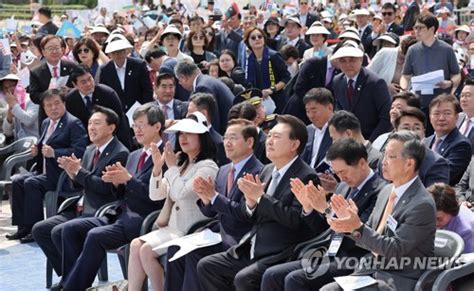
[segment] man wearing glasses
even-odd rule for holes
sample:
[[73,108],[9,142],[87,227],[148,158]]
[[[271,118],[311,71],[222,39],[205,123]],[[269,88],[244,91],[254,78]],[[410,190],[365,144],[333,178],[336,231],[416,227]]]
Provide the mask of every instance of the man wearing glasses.
[[396,9],[394,5],[392,3],[388,2],[382,6],[381,14],[386,28],[386,32],[392,32],[400,36],[404,34],[404,30],[402,26],[399,25],[394,22],[395,18]]
[[[410,90],[410,82],[412,77],[421,75],[438,70],[443,70],[445,80],[438,82],[432,92],[415,92],[421,97],[421,108],[425,115],[429,115],[428,108],[431,101],[437,96],[443,93],[450,93],[454,92],[461,80],[460,70],[452,47],[442,41],[438,40],[435,36],[439,23],[436,17],[432,14],[427,13],[419,16],[414,27],[419,42],[410,47],[407,53],[400,81],[400,85],[403,90]],[[427,136],[433,133],[432,124],[427,124]]]

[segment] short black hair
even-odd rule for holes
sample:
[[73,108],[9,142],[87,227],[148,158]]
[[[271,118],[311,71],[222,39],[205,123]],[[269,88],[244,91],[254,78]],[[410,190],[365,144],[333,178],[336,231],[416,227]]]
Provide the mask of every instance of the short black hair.
[[426,189],[432,195],[435,202],[437,212],[438,211],[442,211],[452,216],[457,216],[459,213],[460,207],[458,202],[456,198],[456,193],[454,189],[450,186],[444,183],[435,183]]
[[462,111],[459,101],[454,95],[450,94],[443,93],[432,99],[429,105],[429,108],[430,114],[433,107],[437,106],[441,103],[451,103],[453,107],[455,112],[458,113]]
[[401,122],[402,117],[413,117],[419,120],[423,125],[426,129],[426,117],[425,113],[418,108],[409,106],[400,111],[400,115],[396,118],[394,122],[395,128],[396,129],[398,128]]
[[416,22],[424,24],[427,28],[428,29],[432,27],[434,27],[434,33],[436,33],[439,27],[439,22],[436,16],[431,13],[422,13],[424,14],[420,14],[416,19]]
[[65,95],[63,94],[61,90],[57,89],[49,89],[44,92],[43,92],[41,96],[40,101],[41,106],[43,106],[45,100],[50,98],[54,96],[59,96],[62,102],[65,103],[66,101]]
[[240,125],[242,126],[241,131],[241,133],[245,140],[248,140],[248,138],[252,138],[253,140],[253,148],[255,149],[257,143],[258,137],[258,131],[255,125],[250,121],[246,119],[238,118],[236,118],[228,121],[227,128],[233,125]]
[[290,131],[289,138],[292,140],[299,140],[300,144],[298,150],[297,149],[298,155],[302,153],[305,147],[308,137],[307,130],[305,124],[298,118],[294,116],[287,114],[283,115],[278,115],[276,119],[278,124],[286,124],[290,127]]
[[247,102],[240,102],[240,103],[233,105],[229,111],[228,116],[228,118],[229,122],[234,119],[244,119],[250,121],[252,121],[256,119],[257,113],[256,107]]
[[199,110],[205,110],[208,112],[208,116],[210,120],[212,120],[214,116],[217,109],[217,103],[213,95],[209,93],[205,93],[199,92],[190,96],[189,101],[194,103],[198,109]]
[[162,80],[166,80],[169,79],[173,80],[173,82],[176,86],[176,81],[175,76],[169,73],[160,73],[156,78],[155,87],[158,87],[161,83]]
[[50,8],[46,6],[43,6],[38,9],[38,13],[50,19],[52,16],[52,12]]
[[295,46],[287,44],[283,46],[282,46],[279,52],[284,60],[286,61],[287,60],[290,58],[292,58],[296,60],[299,59],[299,53],[298,49]]
[[348,165],[352,166],[356,166],[360,159],[368,160],[368,155],[366,147],[361,143],[358,142],[353,139],[349,138],[344,138],[334,142],[329,148],[326,156],[329,161],[333,161],[337,159],[341,159]]
[[309,102],[313,101],[319,104],[324,105],[328,105],[330,104],[334,106],[334,99],[332,93],[327,89],[323,87],[318,87],[320,88],[314,88],[308,91],[305,95],[303,99],[303,103],[306,105]]
[[406,101],[407,105],[412,107],[421,108],[421,101],[419,97],[414,93],[408,91],[404,91],[394,94],[392,97],[392,104],[397,99],[402,99]]
[[88,73],[92,75],[92,74],[89,67],[83,64],[78,64],[80,65],[75,66],[72,71],[70,76],[71,80],[75,85],[76,83],[78,78]]
[[473,86],[474,84],[474,80],[471,78],[466,78],[464,85],[465,86]]
[[149,63],[151,62],[151,58],[157,59],[161,57],[166,55],[166,52],[160,48],[154,48],[150,50],[145,54],[145,59],[147,63]]
[[361,131],[361,127],[360,122],[356,116],[351,112],[343,110],[338,110],[340,111],[335,112],[331,119],[329,120],[328,125],[329,126],[333,126],[335,130],[339,133],[342,133],[347,130],[352,130],[352,131],[360,133]]
[[160,133],[160,134],[164,131],[165,127],[165,119],[163,111],[159,108],[159,106],[154,103],[145,103],[137,108],[134,112],[132,117],[134,121],[142,116],[147,116],[149,126],[150,125],[154,125],[159,122],[161,124]]
[[107,125],[115,125],[114,134],[117,132],[119,125],[119,117],[116,112],[115,112],[109,108],[103,107],[104,106],[95,105],[92,109],[91,116],[95,113],[101,113],[105,115],[106,117],[106,121]]
[[395,5],[390,2],[388,2],[384,4],[381,9],[386,9],[384,10],[391,9],[392,9],[395,13],[396,9]]

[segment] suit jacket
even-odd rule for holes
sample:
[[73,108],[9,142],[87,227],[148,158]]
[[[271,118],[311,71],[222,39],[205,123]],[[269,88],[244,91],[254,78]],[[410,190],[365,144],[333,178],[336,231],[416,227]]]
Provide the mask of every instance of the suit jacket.
[[306,42],[307,41],[303,38],[300,38],[296,44],[295,46],[298,50],[299,54],[299,58],[302,59],[304,55],[304,52],[308,49],[312,47]]
[[[308,140],[306,144],[305,148],[301,156],[302,159],[310,166],[313,156],[313,149],[314,141],[315,129],[313,125],[309,125],[306,127],[308,135]],[[316,167],[325,157],[327,152],[332,143],[332,140],[329,134],[328,126],[325,131],[324,135],[319,148],[315,164]]]
[[[114,137],[101,154],[95,167],[93,165],[96,149],[97,149],[95,145],[90,145],[87,147],[82,160],[81,168],[73,181],[77,183],[83,188],[84,208],[82,216],[93,216],[98,208],[105,204],[115,201],[117,199],[113,194],[113,184],[102,181],[101,177],[106,166],[120,162],[123,166],[126,163],[129,152],[127,148],[115,137]],[[75,203],[70,204],[75,205]]]
[[[468,117],[466,113],[462,112],[460,114],[459,112],[459,117],[457,123],[457,127],[460,131],[461,129],[461,128]],[[467,137],[470,141],[473,148],[474,150],[474,131],[472,127],[467,136]]]
[[[57,158],[63,156],[70,156],[74,153],[76,157],[81,158],[83,155],[88,142],[87,134],[81,122],[75,117],[69,113],[67,111],[58,122],[54,131],[46,142],[47,145],[51,146],[54,150],[54,158],[45,158],[46,165],[45,166],[48,179],[54,180],[58,180],[60,175],[63,170],[58,167]],[[43,121],[41,128],[42,133],[37,143],[38,150],[38,154],[36,158],[37,166],[38,170],[43,168],[43,156],[41,153],[41,149],[51,120],[48,118]]]
[[368,159],[369,167],[373,169],[374,170],[376,170],[379,162],[380,161],[382,160],[382,156],[381,152],[374,148],[370,142],[369,142],[365,145],[368,155]]
[[[233,247],[229,250],[229,254],[236,258],[240,256],[243,251],[249,251],[251,237],[256,234],[255,245],[255,259],[260,259],[265,258],[266,263],[270,264],[283,261],[289,258],[292,254],[294,248],[298,243],[309,239],[318,233],[323,232],[326,228],[322,223],[320,229],[316,233],[311,231],[308,226],[301,217],[302,209],[301,205],[294,196],[291,191],[290,182],[290,178],[299,178],[305,183],[312,179],[318,185],[319,180],[314,170],[307,165],[302,159],[298,157],[289,168],[283,177],[281,177],[272,197],[266,193],[262,196],[253,213],[250,217],[255,223],[250,233],[244,237],[238,245]],[[268,164],[262,170],[260,176],[262,182],[268,186],[272,177],[272,173],[274,168],[274,164]],[[245,202],[241,208],[242,215],[247,215]]]
[[126,165],[126,169],[132,176],[131,180],[125,185],[120,185],[114,189],[114,194],[119,200],[114,208],[108,210],[105,216],[109,218],[109,223],[113,223],[119,219],[123,225],[125,234],[129,240],[133,239],[139,235],[140,229],[144,218],[150,213],[161,208],[164,201],[154,201],[149,198],[149,183],[153,167],[153,162],[150,155],[138,173],[137,168],[138,162],[142,153],[143,149],[138,149],[131,153],[128,157]]
[[[303,25],[307,27],[308,28],[310,28],[313,23],[318,20],[319,20],[319,16],[316,15],[308,12],[306,17],[306,21]],[[299,19],[300,19],[300,13],[299,13],[295,15],[293,16]]]
[[463,176],[455,188],[456,190],[456,195],[458,200],[461,201],[473,201],[474,199],[473,193],[474,185],[474,159],[471,158],[471,160],[468,167],[464,173]]
[[[438,148],[438,153],[447,160],[449,167],[449,185],[454,186],[458,183],[467,167],[469,163],[471,158],[472,152],[471,144],[469,140],[461,134],[457,128],[455,128],[449,133],[441,143]],[[428,148],[431,148],[433,144],[435,139],[435,135],[434,134],[424,140],[425,144]]]
[[449,184],[450,179],[449,178],[449,168],[448,161],[440,155],[431,150],[427,148],[425,151],[425,156],[420,166],[419,172],[418,174],[420,179],[426,188],[430,186],[435,183],[439,182]]
[[266,137],[267,137],[264,131],[260,129],[259,130],[258,135],[256,143],[254,147],[254,154],[257,158],[260,161],[264,164],[270,163],[266,156],[266,147],[265,149],[266,143]]
[[222,136],[212,127],[211,127],[209,132],[211,139],[214,144],[216,148],[216,159],[218,166],[222,166],[230,162],[227,158],[225,152]]
[[114,61],[110,61],[102,66],[99,78],[99,83],[109,86],[116,91],[121,100],[123,112],[127,112],[130,107],[136,102],[143,104],[153,101],[153,90],[149,76],[149,73],[145,62],[135,58],[128,57],[127,59],[125,73],[124,89],[122,89],[116,70]]
[[[49,86],[52,76],[48,66],[46,62],[44,62],[33,68],[30,72],[30,83],[29,87],[30,99],[36,104],[41,105],[41,97],[44,91],[48,90]],[[60,69],[59,76],[66,76],[70,75],[73,69],[76,65],[70,61],[60,60]],[[46,115],[43,108],[40,106],[39,115],[39,125],[46,117]],[[70,78],[66,84],[69,88],[73,88],[72,80]]]
[[184,102],[180,100],[176,99],[174,99],[173,106],[173,110],[174,116],[176,120],[185,118],[187,114],[188,110],[188,102]]
[[216,50],[219,54],[223,49],[228,49],[232,51],[236,57],[239,55],[239,46],[243,39],[242,34],[243,36],[242,28],[237,28],[239,29],[233,30],[226,36],[224,31],[218,32],[216,35]]
[[227,115],[229,111],[233,104],[234,95],[228,87],[221,81],[207,75],[200,74],[197,77],[193,94],[197,92],[209,93],[213,95],[215,99],[217,104],[217,108],[215,108],[215,113],[212,120],[212,124],[216,131],[220,133],[220,134],[224,134],[225,130],[225,124],[227,120]]
[[[420,178],[416,178],[401,197],[395,206],[391,216],[398,222],[396,228],[393,232],[389,227],[386,227],[382,234],[376,232],[392,189],[392,185],[387,185],[379,194],[373,211],[367,222],[363,227],[362,234],[360,239],[354,238],[357,245],[361,247],[376,253],[380,256],[385,257],[387,262],[392,258],[408,257],[413,259],[400,270],[394,270],[390,269],[381,271],[377,270],[361,270],[360,273],[372,273],[376,272],[378,278],[385,278],[390,285],[395,284],[397,290],[413,290],[417,280],[424,271],[419,268],[413,268],[414,258],[434,256],[434,241],[436,230],[436,209],[434,201],[421,182]],[[368,256],[374,256],[370,252]]]
[[373,39],[372,38],[372,26],[369,24],[365,29],[361,36],[360,35],[361,41],[361,42],[363,45],[365,53],[371,56],[372,56],[375,54],[374,49],[372,43]]
[[197,203],[203,214],[208,217],[215,217],[217,214],[219,221],[219,229],[222,235],[223,243],[227,246],[226,248],[237,244],[241,237],[251,229],[252,225],[251,221],[247,216],[243,216],[240,210],[241,206],[245,203],[244,195],[239,189],[237,183],[238,179],[242,177],[245,173],[249,173],[253,175],[257,175],[263,167],[263,165],[254,155],[247,161],[242,169],[237,175],[229,193],[227,187],[227,178],[232,166],[231,162],[219,168],[215,183],[216,191],[218,194],[213,203],[206,206],[199,199]]
[[389,118],[389,114],[391,99],[387,85],[384,80],[379,77],[365,68],[361,68],[354,87],[354,95],[351,107],[347,95],[348,82],[346,76],[342,73],[336,76],[333,81],[333,90],[337,110],[346,110],[354,113],[361,123],[361,128],[363,136],[368,140],[373,141],[380,135],[391,130],[391,126]]
[[387,32],[392,32],[400,36],[404,35],[404,29],[403,27],[399,25],[394,22],[388,27]]
[[[116,132],[118,138],[123,145],[130,149],[131,145],[131,138],[132,138],[128,119],[125,115],[122,108],[121,102],[116,92],[111,88],[102,84],[96,84],[94,91],[91,97],[93,105],[99,105],[113,110],[119,117],[120,122]],[[85,128],[87,128],[89,119],[91,114],[83,100],[78,89],[74,89],[66,95],[66,107],[69,112],[81,120]]]

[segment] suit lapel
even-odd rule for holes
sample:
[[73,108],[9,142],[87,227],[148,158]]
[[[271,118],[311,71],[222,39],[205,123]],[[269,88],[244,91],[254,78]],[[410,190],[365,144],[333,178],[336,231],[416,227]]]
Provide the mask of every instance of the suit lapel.
[[63,117],[59,120],[58,124],[57,124],[55,129],[47,141],[48,143],[48,144],[53,140],[62,132],[63,128],[67,126],[67,114],[69,113],[65,113]]
[[400,198],[395,206],[393,211],[392,214],[393,217],[398,217],[399,213],[404,209],[406,209],[406,206],[410,204],[409,203],[413,197],[417,193],[420,186],[422,186],[421,182],[418,177],[408,188],[405,192]]
[[[121,92],[122,94],[124,91],[121,86],[120,80],[119,79],[118,74],[116,70],[115,64],[112,60],[110,64],[111,66],[112,75],[111,77],[114,83],[116,84],[114,88],[118,88],[119,92],[117,92],[117,93]],[[128,61],[127,64],[128,66]],[[126,77],[126,74],[125,75]]]
[[351,111],[356,107],[362,96],[361,95],[361,91],[364,86],[366,82],[367,76],[366,76],[363,68],[362,68],[357,78],[357,80],[354,89],[354,94],[352,102]]
[[298,157],[288,169],[284,175],[280,179],[276,188],[275,187],[275,191],[272,196],[278,199],[280,198],[283,192],[284,188],[288,186],[286,182],[290,180],[290,178],[295,177],[296,175],[296,171],[298,171],[299,167],[299,159]]
[[375,223],[371,225],[372,229],[376,230],[377,229],[381,219],[387,203],[391,192],[393,188],[393,184],[389,184],[392,185],[383,189],[379,196],[382,202],[381,207],[374,207],[373,214],[374,218],[373,222]]
[[341,109],[344,110],[351,111],[351,109],[349,105],[347,92],[348,84],[348,79],[344,74],[343,76],[342,74],[340,83],[341,95],[340,93],[341,98],[336,98],[338,99],[341,106]]
[[[115,136],[100,155],[99,159],[94,170],[95,173],[97,170],[98,169],[104,168],[106,164],[108,164],[112,155],[113,152],[116,147],[116,143],[117,143],[116,137]],[[150,156],[149,160],[151,158]]]
[[129,58],[127,58],[127,62],[125,72],[124,84],[124,88],[123,91],[126,91],[127,89],[127,84],[130,84],[130,81],[129,81],[132,77],[133,72],[132,67],[132,65]]
[[309,126],[308,139],[311,142],[309,142],[306,149],[308,154],[308,161],[311,162],[312,156],[313,153],[312,153],[314,145],[314,140],[315,130],[313,126]]
[[332,141],[330,137],[328,127],[326,127],[326,129],[318,151],[318,155],[316,159],[316,164],[317,166],[326,155],[327,150],[329,147]]

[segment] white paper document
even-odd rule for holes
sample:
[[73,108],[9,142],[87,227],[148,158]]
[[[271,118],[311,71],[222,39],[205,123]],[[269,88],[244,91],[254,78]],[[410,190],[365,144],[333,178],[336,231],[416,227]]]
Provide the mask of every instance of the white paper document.
[[438,88],[437,83],[444,80],[444,71],[442,70],[438,70],[431,72],[413,77],[411,79],[412,90],[415,91],[421,91],[421,94],[428,95],[433,93],[434,88]]
[[342,276],[340,277],[334,277],[334,279],[339,286],[344,290],[354,290],[362,288],[367,287],[376,283],[375,279],[369,276]]
[[69,78],[69,75],[65,76],[63,76],[56,78],[52,77],[50,80],[49,89],[57,89],[66,86],[67,83]]
[[139,102],[135,102],[129,109],[126,113],[126,115],[128,119],[130,126],[134,123],[133,120],[133,114],[138,107],[142,105]]
[[218,244],[223,241],[222,240],[220,233],[213,232],[209,229],[204,229],[203,231],[185,236],[169,241],[158,246],[152,249],[155,251],[166,250],[170,246],[176,246],[180,247],[179,251],[171,258],[169,258],[169,262],[176,260],[198,248],[202,248]]

